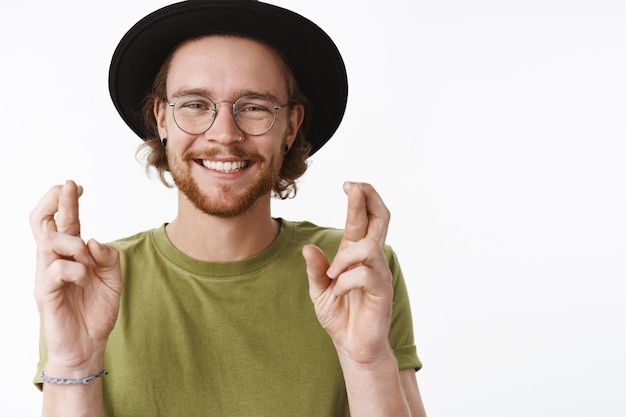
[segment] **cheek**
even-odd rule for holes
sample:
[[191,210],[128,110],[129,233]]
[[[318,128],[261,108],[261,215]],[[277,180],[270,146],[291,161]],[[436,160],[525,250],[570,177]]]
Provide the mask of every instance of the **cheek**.
[[286,141],[286,134],[282,135],[274,138],[274,139],[268,149],[268,153],[269,152],[276,157],[280,157],[284,154]]
[[287,119],[277,120],[271,131],[274,131],[273,140],[273,147],[282,153],[284,152],[284,147],[287,142],[290,146],[292,144],[294,139],[295,139],[295,135],[291,136],[291,127]]

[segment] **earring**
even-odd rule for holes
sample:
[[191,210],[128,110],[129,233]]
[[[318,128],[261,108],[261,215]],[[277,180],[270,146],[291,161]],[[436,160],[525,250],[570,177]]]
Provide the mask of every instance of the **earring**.
[[161,141],[163,148],[165,148],[167,143],[167,138],[163,138]]
[[238,139],[238,142],[242,142],[243,141],[243,137],[240,135]]
[[290,149],[289,145],[285,144],[284,153],[285,154],[287,154],[288,153]]

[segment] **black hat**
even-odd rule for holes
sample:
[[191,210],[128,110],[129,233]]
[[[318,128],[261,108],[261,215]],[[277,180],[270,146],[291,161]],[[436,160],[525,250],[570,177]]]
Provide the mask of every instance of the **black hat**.
[[115,106],[123,119],[136,134],[145,141],[148,137],[142,113],[144,100],[151,91],[154,79],[168,55],[181,43],[191,38],[216,33],[242,35],[269,44],[279,51],[292,69],[300,88],[313,106],[313,119],[307,138],[312,146],[311,155],[321,148],[330,138],[339,126],[346,107],[348,87],[345,66],[337,47],[327,34],[313,22],[287,9],[253,0],[189,0],[167,6],[148,15],[135,24],[122,38],[113,55],[109,73],[109,90]]

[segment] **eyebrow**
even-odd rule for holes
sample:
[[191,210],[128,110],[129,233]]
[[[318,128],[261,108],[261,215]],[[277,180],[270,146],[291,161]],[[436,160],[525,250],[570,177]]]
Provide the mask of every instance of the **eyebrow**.
[[[176,91],[170,98],[172,100],[188,95],[196,95],[203,96],[212,100],[218,100],[213,95],[210,90],[205,89],[201,88],[184,88]],[[238,90],[236,95],[236,99],[245,96],[259,96],[267,98],[277,103],[279,102],[279,99],[268,91],[261,92],[254,90]]]

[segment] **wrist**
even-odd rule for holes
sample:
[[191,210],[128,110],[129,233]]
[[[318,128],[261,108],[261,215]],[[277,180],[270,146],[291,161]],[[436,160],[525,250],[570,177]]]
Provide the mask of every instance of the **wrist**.
[[361,416],[373,417],[392,416],[396,417],[409,416],[410,412],[402,389],[397,361],[392,351],[388,350],[377,355],[373,361],[363,362],[355,361],[352,357],[340,355],[340,361],[346,385],[351,415],[356,417]]
[[48,362],[41,374],[43,382],[43,416],[99,417],[103,415],[102,378],[106,372],[102,369],[94,373],[90,373],[89,368],[96,365],[84,363],[84,367],[66,366],[62,363],[59,367],[53,362]]
[[44,368],[45,372],[45,375],[49,377],[75,379],[82,378],[100,373],[104,368],[104,355],[95,355],[97,356],[81,361],[70,361],[48,356],[49,357]]
[[378,367],[384,364],[396,363],[395,355],[386,339],[375,344],[371,344],[367,346],[355,343],[350,346],[339,341],[333,341],[334,346],[342,366],[348,366],[365,370]]
[[44,369],[40,373],[40,377],[44,383],[58,385],[87,385],[92,381],[96,379],[104,376],[109,373],[103,369],[102,371],[96,374],[78,378],[65,378],[51,377],[45,374]]
[[360,374],[367,374],[369,373],[376,374],[390,371],[397,372],[397,361],[391,349],[387,348],[376,353],[377,354],[359,355],[355,355],[339,349],[337,350],[340,363],[344,372],[356,372]]

